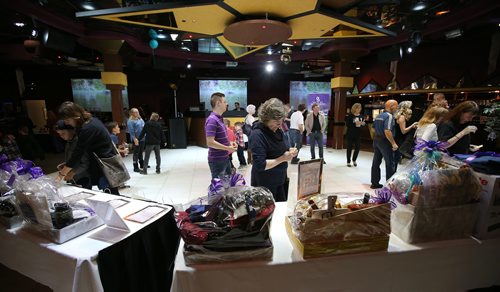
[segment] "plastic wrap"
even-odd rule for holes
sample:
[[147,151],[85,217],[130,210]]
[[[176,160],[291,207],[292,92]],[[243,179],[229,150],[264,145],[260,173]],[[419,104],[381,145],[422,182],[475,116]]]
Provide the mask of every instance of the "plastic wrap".
[[297,201],[294,212],[290,219],[294,231],[298,239],[304,242],[311,242],[329,240],[346,240],[364,238],[373,236],[386,235],[390,234],[390,208],[388,204],[375,204],[363,209],[355,211],[347,211],[339,215],[333,214],[333,217],[321,219],[314,219],[307,215],[311,212],[311,202],[313,200],[319,210],[327,208],[328,197],[333,196],[337,196],[339,202],[340,200],[341,209],[345,209],[348,205],[355,204],[361,204],[364,194],[362,193],[330,193],[328,194],[321,194],[302,199]]
[[185,243],[184,250],[185,262],[189,264],[207,262],[221,262],[254,259],[270,259],[272,255],[272,244],[269,234],[270,223],[275,206],[272,193],[264,187],[236,186],[214,192],[207,196],[194,200],[185,211],[176,212],[176,221],[182,237]]
[[[383,250],[387,249],[389,235],[391,231],[390,222],[390,204],[387,198],[371,198],[364,202],[362,198],[367,198],[365,193],[331,193],[311,196],[297,201],[293,215],[288,217],[289,233],[305,257]],[[328,212],[330,197],[338,197],[334,212]],[[320,213],[322,218],[315,218],[315,213]]]
[[386,186],[392,193],[395,200],[402,204],[411,204],[415,206],[432,207],[436,207],[453,206],[475,202],[479,199],[479,195],[481,188],[471,169],[467,165],[460,161],[449,156],[445,153],[436,148],[431,148],[426,150],[417,151],[416,154],[409,164],[401,168],[387,181]]
[[378,193],[391,193],[393,200],[394,208],[391,219],[392,232],[405,241],[410,243],[461,238],[468,236],[472,233],[478,210],[478,203],[481,188],[471,169],[462,162],[447,155],[441,142],[431,142],[419,141],[416,147],[416,154],[409,164],[399,170],[388,180],[386,186]]

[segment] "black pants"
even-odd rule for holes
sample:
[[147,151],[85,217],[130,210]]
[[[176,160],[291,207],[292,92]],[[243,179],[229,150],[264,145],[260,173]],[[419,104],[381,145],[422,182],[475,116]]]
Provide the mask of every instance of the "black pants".
[[133,163],[138,163],[139,161],[139,164],[143,165],[144,161],[143,158],[144,146],[144,142],[139,142],[139,145],[134,145],[133,152]]
[[245,148],[238,145],[237,152],[237,154],[240,166],[242,165],[246,165],[247,164],[245,159],[244,152]]
[[360,145],[360,136],[354,137],[347,136],[347,163],[350,163],[351,161],[351,157],[352,151],[354,148],[354,152],[352,156],[352,160],[353,162],[357,161],[358,153],[359,155]]

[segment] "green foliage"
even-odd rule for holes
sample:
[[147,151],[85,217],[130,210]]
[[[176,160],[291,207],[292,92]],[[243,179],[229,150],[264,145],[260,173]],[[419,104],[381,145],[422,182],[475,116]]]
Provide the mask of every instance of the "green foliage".
[[496,101],[484,109],[483,112],[488,118],[485,125],[485,130],[490,133],[489,137],[495,137],[495,138],[499,137],[500,133],[500,102]]

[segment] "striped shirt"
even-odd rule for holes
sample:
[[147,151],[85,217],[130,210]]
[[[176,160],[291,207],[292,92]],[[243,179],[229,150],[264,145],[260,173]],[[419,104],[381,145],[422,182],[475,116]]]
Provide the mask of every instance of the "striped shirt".
[[[205,137],[215,137],[215,141],[216,141],[224,145],[229,146],[230,144],[228,137],[227,130],[226,126],[224,125],[222,116],[219,115],[214,112],[212,112],[206,120],[205,125]],[[208,161],[219,161],[227,159],[229,155],[228,151],[216,149],[209,147],[208,156]]]
[[385,133],[384,132],[385,130],[389,130],[391,131],[393,136],[395,136],[395,130],[394,128],[395,122],[392,114],[388,112],[384,111],[384,112],[379,114],[375,119],[373,123],[373,126],[375,130],[376,135],[385,137]]

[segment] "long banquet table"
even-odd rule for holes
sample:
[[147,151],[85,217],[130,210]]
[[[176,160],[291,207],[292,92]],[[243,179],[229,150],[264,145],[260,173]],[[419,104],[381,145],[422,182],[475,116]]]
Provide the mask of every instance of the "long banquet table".
[[[114,244],[90,238],[89,236],[103,229],[104,225],[62,244],[56,244],[39,236],[28,232],[21,228],[7,230],[0,227],[0,263],[56,291],[165,291],[170,287],[173,269],[173,265],[179,242],[179,237],[173,214],[173,208],[162,205],[166,210],[143,224],[125,220],[131,231],[127,236]],[[123,217],[155,203],[110,195],[94,191],[96,198],[103,200],[121,198],[131,202],[117,209],[118,214]],[[66,196],[83,190],[72,187],[65,187],[59,190]]]
[[191,267],[184,263],[182,239],[176,258],[174,276],[171,291],[178,292],[203,291],[236,291],[240,292],[251,291],[368,291],[464,291],[468,289],[500,285],[500,238],[481,241],[472,238],[412,245],[402,242],[398,237],[391,235],[387,252],[378,252],[328,257],[304,260],[293,247],[286,233],[284,218],[292,210],[287,210],[286,203],[277,203],[271,227],[271,235],[274,247],[273,260],[268,262],[257,261],[216,264],[204,264]]

